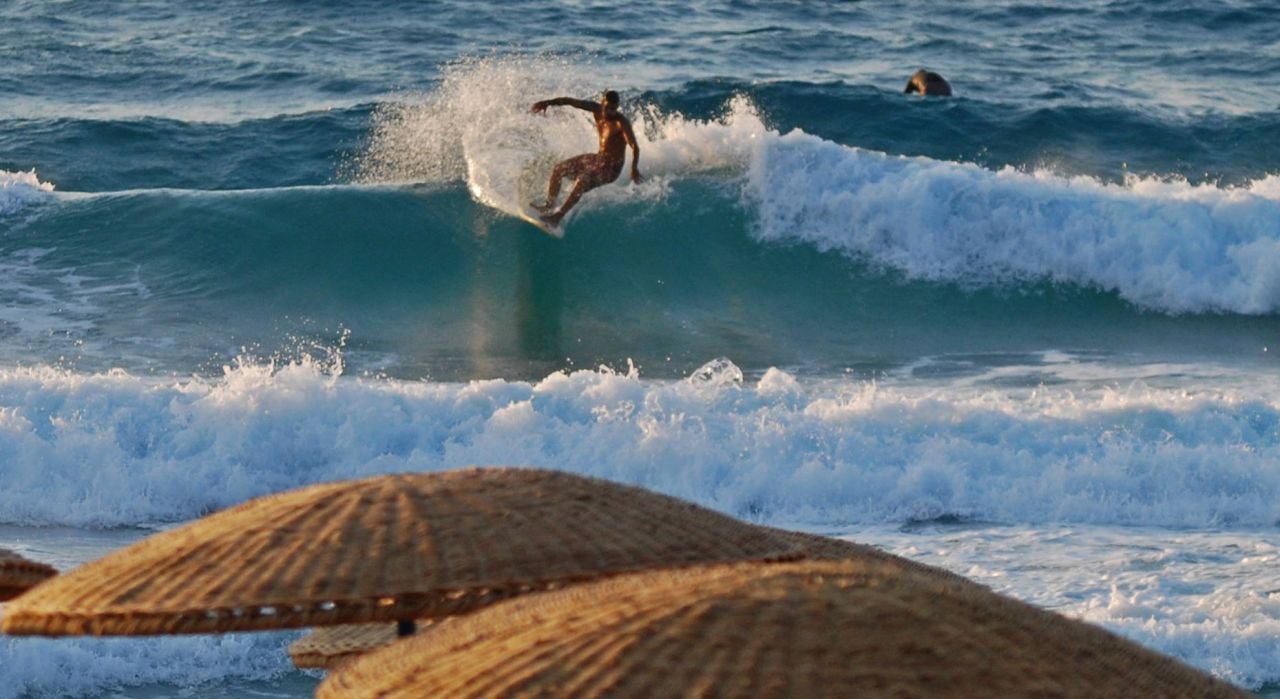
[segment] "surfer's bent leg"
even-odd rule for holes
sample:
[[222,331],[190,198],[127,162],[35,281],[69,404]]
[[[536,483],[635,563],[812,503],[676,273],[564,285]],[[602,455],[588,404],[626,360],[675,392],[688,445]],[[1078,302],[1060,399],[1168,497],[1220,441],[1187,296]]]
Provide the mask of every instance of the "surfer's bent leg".
[[621,172],[622,164],[605,162],[598,156],[592,155],[591,165],[577,179],[574,187],[559,210],[553,214],[542,216],[543,220],[552,225],[557,225],[585,193],[593,189],[612,182],[616,180]]
[[578,179],[594,165],[596,156],[592,154],[583,154],[563,161],[554,166],[549,180],[547,199],[544,205],[533,204],[535,208],[546,211],[554,209],[560,190],[562,180],[566,178]]

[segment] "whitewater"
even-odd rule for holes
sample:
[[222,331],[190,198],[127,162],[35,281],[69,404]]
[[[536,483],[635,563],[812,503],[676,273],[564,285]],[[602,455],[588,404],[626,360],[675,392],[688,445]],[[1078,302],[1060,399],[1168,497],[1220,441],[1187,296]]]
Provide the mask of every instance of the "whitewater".
[[[1264,399],[1243,375],[1231,391],[1196,393],[1131,376],[1077,378],[1069,390],[1039,384],[1080,371],[1068,357],[1048,357],[1039,368],[1035,386],[999,389],[1001,379],[1021,378],[1007,367],[949,382],[888,378],[875,382],[800,380],[777,368],[746,384],[740,369],[724,358],[710,363],[682,381],[645,381],[638,371],[586,370],[554,374],[534,382],[494,380],[460,384],[405,382],[339,377],[311,361],[283,366],[228,366],[221,378],[160,381],[117,372],[89,376],[46,368],[11,370],[0,375],[7,488],[0,501],[0,517],[15,524],[107,527],[183,521],[267,493],[328,480],[404,471],[434,471],[474,464],[553,464],[579,473],[641,484],[742,516],[826,526],[959,517],[988,521],[1153,525],[1170,527],[1271,526],[1280,520],[1280,473],[1267,465],[1276,455],[1280,384],[1267,385]],[[95,464],[92,480],[78,478],[85,463]]]
[[[5,100],[0,106],[0,545],[66,569],[174,525],[263,494],[330,480],[481,465],[548,467],[644,486],[756,522],[849,538],[955,571],[1004,593],[1107,628],[1268,697],[1280,686],[1280,193],[1274,7],[1247,2],[1212,10],[1184,2],[1158,7],[1107,1],[1057,6],[825,4],[778,8],[653,3],[645,10],[548,2],[523,11],[489,3],[443,4],[428,18],[411,3],[390,2],[377,14],[319,4],[307,14],[233,0],[219,5],[50,9],[25,1],[0,8]],[[307,696],[319,678],[293,669],[283,649],[299,632],[142,639],[0,639],[0,696]],[[619,182],[590,193],[556,242],[514,218],[527,165],[595,149],[590,117],[570,109],[530,115],[532,101],[563,95],[585,98],[615,87],[640,137],[642,185]],[[902,81],[922,63],[946,73],[958,97],[940,101],[901,95]]]

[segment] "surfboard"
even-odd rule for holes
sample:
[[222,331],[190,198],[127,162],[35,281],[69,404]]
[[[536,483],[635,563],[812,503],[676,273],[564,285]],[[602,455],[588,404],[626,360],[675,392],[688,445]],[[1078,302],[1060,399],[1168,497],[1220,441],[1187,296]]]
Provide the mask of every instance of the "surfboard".
[[559,239],[564,237],[564,222],[563,218],[558,226],[552,226],[542,220],[538,211],[533,208],[530,200],[541,191],[543,183],[554,161],[544,156],[526,164],[517,183],[517,194],[519,207],[517,211],[517,216],[550,236]]
[[542,127],[522,111],[518,120],[472,141],[464,141],[468,189],[475,200],[508,215],[521,219],[551,237],[562,239],[567,218],[555,226],[549,226],[529,203],[544,196],[547,179],[557,157],[547,148],[542,133]]
[[563,239],[564,235],[563,226],[551,226],[540,218],[531,208],[527,205],[518,212],[518,217],[531,225],[536,227],[546,234],[557,239]]

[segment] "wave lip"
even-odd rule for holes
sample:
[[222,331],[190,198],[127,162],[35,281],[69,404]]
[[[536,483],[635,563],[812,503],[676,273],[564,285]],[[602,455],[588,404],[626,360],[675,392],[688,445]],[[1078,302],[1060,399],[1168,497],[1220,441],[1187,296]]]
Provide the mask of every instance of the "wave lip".
[[751,166],[747,195],[759,208],[758,236],[766,240],[798,240],[902,272],[910,278],[982,287],[1045,281],[1109,290],[1139,307],[1170,313],[1229,312],[1264,315],[1280,310],[1280,200],[1275,195],[1280,176],[1271,175],[1244,187],[1231,188],[1135,178],[1120,186],[1089,178],[1020,172],[1009,167],[996,172],[973,165],[916,158],[897,157],[836,144],[798,131],[762,141]]
[[[801,241],[824,251],[837,251],[917,280],[977,287],[1006,287],[1049,282],[1113,293],[1142,309],[1171,313],[1271,314],[1280,310],[1280,175],[1266,175],[1234,188],[1153,177],[1130,177],[1123,183],[1009,167],[993,170],[973,164],[920,157],[902,157],[844,145],[796,129],[783,135],[769,125],[748,94],[732,93],[716,118],[700,119],[644,102],[628,104],[640,142],[640,168],[650,183],[631,188],[624,177],[585,200],[582,209],[627,199],[662,199],[674,180],[705,176],[740,181],[761,241]],[[589,95],[608,79],[597,71],[550,58],[499,58],[461,62],[446,69],[437,90],[375,109],[369,148],[350,164],[354,181],[372,183],[415,181],[447,186],[464,181],[476,202],[513,214],[541,187],[541,178],[554,160],[594,149],[594,133],[588,117],[572,110],[551,110],[544,116],[530,115],[527,106],[537,99],[560,94]]]
[[39,180],[35,170],[24,172],[0,171],[0,216],[6,216],[17,212],[33,204],[47,199],[54,188],[52,184]]

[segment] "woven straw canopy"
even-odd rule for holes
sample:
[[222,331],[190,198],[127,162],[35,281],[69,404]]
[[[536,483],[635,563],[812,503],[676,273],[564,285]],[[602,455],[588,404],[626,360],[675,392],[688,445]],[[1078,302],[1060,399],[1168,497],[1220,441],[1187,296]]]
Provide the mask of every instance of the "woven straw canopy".
[[[296,667],[329,670],[346,661],[397,640],[396,625],[391,623],[343,625],[318,628],[289,646],[289,653]],[[871,546],[802,532],[765,528],[769,532],[791,542],[808,558],[823,559],[852,559],[882,561],[890,561],[924,575],[937,577],[941,580],[980,587],[977,583],[942,569],[922,564],[893,555]]]
[[0,601],[4,601],[14,598],[36,584],[56,575],[57,571],[51,566],[33,561],[7,549],[0,548]]
[[257,499],[150,538],[67,573],[7,607],[1,626],[6,633],[42,635],[200,633],[442,617],[459,613],[520,593],[628,571],[720,561],[798,558],[793,545],[761,529],[684,501],[632,487],[555,471],[523,469],[467,469],[433,474],[403,474],[319,485]]
[[888,561],[806,561],[790,563],[723,565],[634,574],[504,602],[345,663],[318,688],[317,697],[533,697],[881,697],[943,696],[1058,697],[1244,697],[1243,692],[1101,629],[1045,612],[977,587],[925,576]]
[[397,627],[395,623],[382,622],[370,624],[349,624],[317,628],[288,646],[288,652],[295,666],[304,669],[333,669],[345,661],[397,640]]

